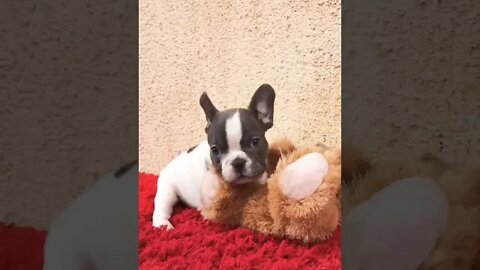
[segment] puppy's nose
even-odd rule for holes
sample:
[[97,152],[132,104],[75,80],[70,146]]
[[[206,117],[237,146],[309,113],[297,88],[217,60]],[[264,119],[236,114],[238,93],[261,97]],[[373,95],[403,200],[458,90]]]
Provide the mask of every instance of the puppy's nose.
[[244,168],[246,163],[246,160],[242,158],[238,158],[234,159],[231,163],[231,164],[235,169],[236,170],[239,172],[243,171]]

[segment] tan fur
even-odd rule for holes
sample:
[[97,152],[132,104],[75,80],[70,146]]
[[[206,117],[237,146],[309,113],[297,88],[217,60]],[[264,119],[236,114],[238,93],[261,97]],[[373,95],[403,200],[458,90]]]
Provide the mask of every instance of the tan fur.
[[[379,191],[393,182],[406,177],[417,175],[429,177],[437,182],[449,201],[449,223],[446,231],[441,234],[434,249],[424,261],[419,269],[474,269],[475,260],[478,256],[480,249],[480,195],[480,167],[460,168],[453,166],[431,154],[424,154],[420,158],[412,160],[400,157],[394,160],[383,160],[372,163],[362,177],[356,180],[354,186],[344,189],[342,206],[345,216],[351,208],[366,200]],[[367,158],[363,156],[364,160],[356,163],[369,163]],[[349,158],[349,152],[344,152],[344,160]],[[355,174],[358,172],[352,171],[348,174]],[[356,153],[354,156],[359,157]]]
[[270,145],[268,150],[267,153],[267,171],[268,175],[271,175],[275,170],[278,162],[281,158],[286,156],[288,155],[296,149],[295,145],[290,141],[286,139],[282,139],[277,141],[276,141]]
[[[328,239],[337,228],[341,219],[339,191],[341,183],[341,154],[339,150],[334,150],[321,146],[296,149],[294,145],[286,139],[271,145],[269,158],[272,164],[278,163],[274,172],[270,177],[266,185],[250,184],[239,186],[233,186],[224,181],[220,181],[219,190],[211,207],[203,210],[202,215],[207,219],[234,226],[240,226],[256,230],[262,233],[310,242]],[[315,152],[322,153],[329,165],[328,172],[319,188],[310,196],[300,201],[293,200],[285,196],[280,189],[280,182],[282,173],[287,166],[306,154]]]

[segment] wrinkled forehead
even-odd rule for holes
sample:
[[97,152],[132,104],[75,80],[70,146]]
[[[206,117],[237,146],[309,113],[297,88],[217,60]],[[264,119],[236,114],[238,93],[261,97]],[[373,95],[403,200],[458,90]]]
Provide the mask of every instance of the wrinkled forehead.
[[214,143],[219,146],[224,147],[233,146],[237,145],[244,136],[263,136],[265,132],[256,118],[246,109],[230,109],[218,113],[212,122],[208,134],[208,140],[210,144]]

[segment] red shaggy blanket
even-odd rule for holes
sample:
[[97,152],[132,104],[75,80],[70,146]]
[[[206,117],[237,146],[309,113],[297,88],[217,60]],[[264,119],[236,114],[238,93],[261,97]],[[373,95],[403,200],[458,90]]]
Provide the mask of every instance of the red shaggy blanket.
[[153,209],[153,203],[156,187],[157,175],[139,174],[139,262],[141,270],[160,269],[311,269],[341,269],[341,247],[340,228],[335,234],[333,238],[327,241],[312,245],[306,245],[296,242],[268,237],[250,230],[239,228],[233,229],[208,221],[204,221],[199,212],[193,209],[177,207],[171,220],[175,230],[154,229],[151,224]]
[[44,231],[40,231],[30,228],[21,228],[13,226],[8,226],[0,224],[0,270],[41,270],[43,266],[43,247],[47,233]]
[[[277,239],[259,234],[246,229],[230,229],[220,225],[205,221],[196,210],[178,207],[172,219],[175,229],[171,231],[153,229],[151,221],[157,176],[145,174],[139,174],[139,247],[140,255],[139,259],[140,269],[311,269],[340,269],[341,252],[340,247],[340,229],[336,232],[333,238],[328,241],[309,246],[286,240]],[[22,228],[0,224],[0,270],[41,270],[43,263],[43,247],[47,233],[29,228]]]

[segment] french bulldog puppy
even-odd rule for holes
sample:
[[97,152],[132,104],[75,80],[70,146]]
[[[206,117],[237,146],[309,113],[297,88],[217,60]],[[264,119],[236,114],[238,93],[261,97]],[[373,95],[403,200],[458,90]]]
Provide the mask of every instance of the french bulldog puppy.
[[112,269],[125,270],[138,269],[138,196],[137,192],[138,178],[138,161],[133,161],[99,178],[96,183],[79,196],[53,221],[48,233],[44,249],[44,270],[108,270]]
[[268,143],[265,137],[265,132],[273,126],[273,119],[275,95],[274,89],[269,84],[263,84],[255,92],[247,108],[236,108],[219,111],[213,104],[205,91],[200,98],[200,104],[205,114],[207,122],[205,130],[208,138],[196,146],[183,152],[166,166],[160,173],[157,185],[157,192],[154,202],[153,227],[166,226],[168,230],[174,228],[169,220],[174,206],[179,199],[192,208],[202,209],[201,190],[204,179],[209,176],[207,172],[209,167],[214,167],[222,176],[224,180],[233,184],[242,184],[253,182],[265,183],[267,176],[267,157]]

